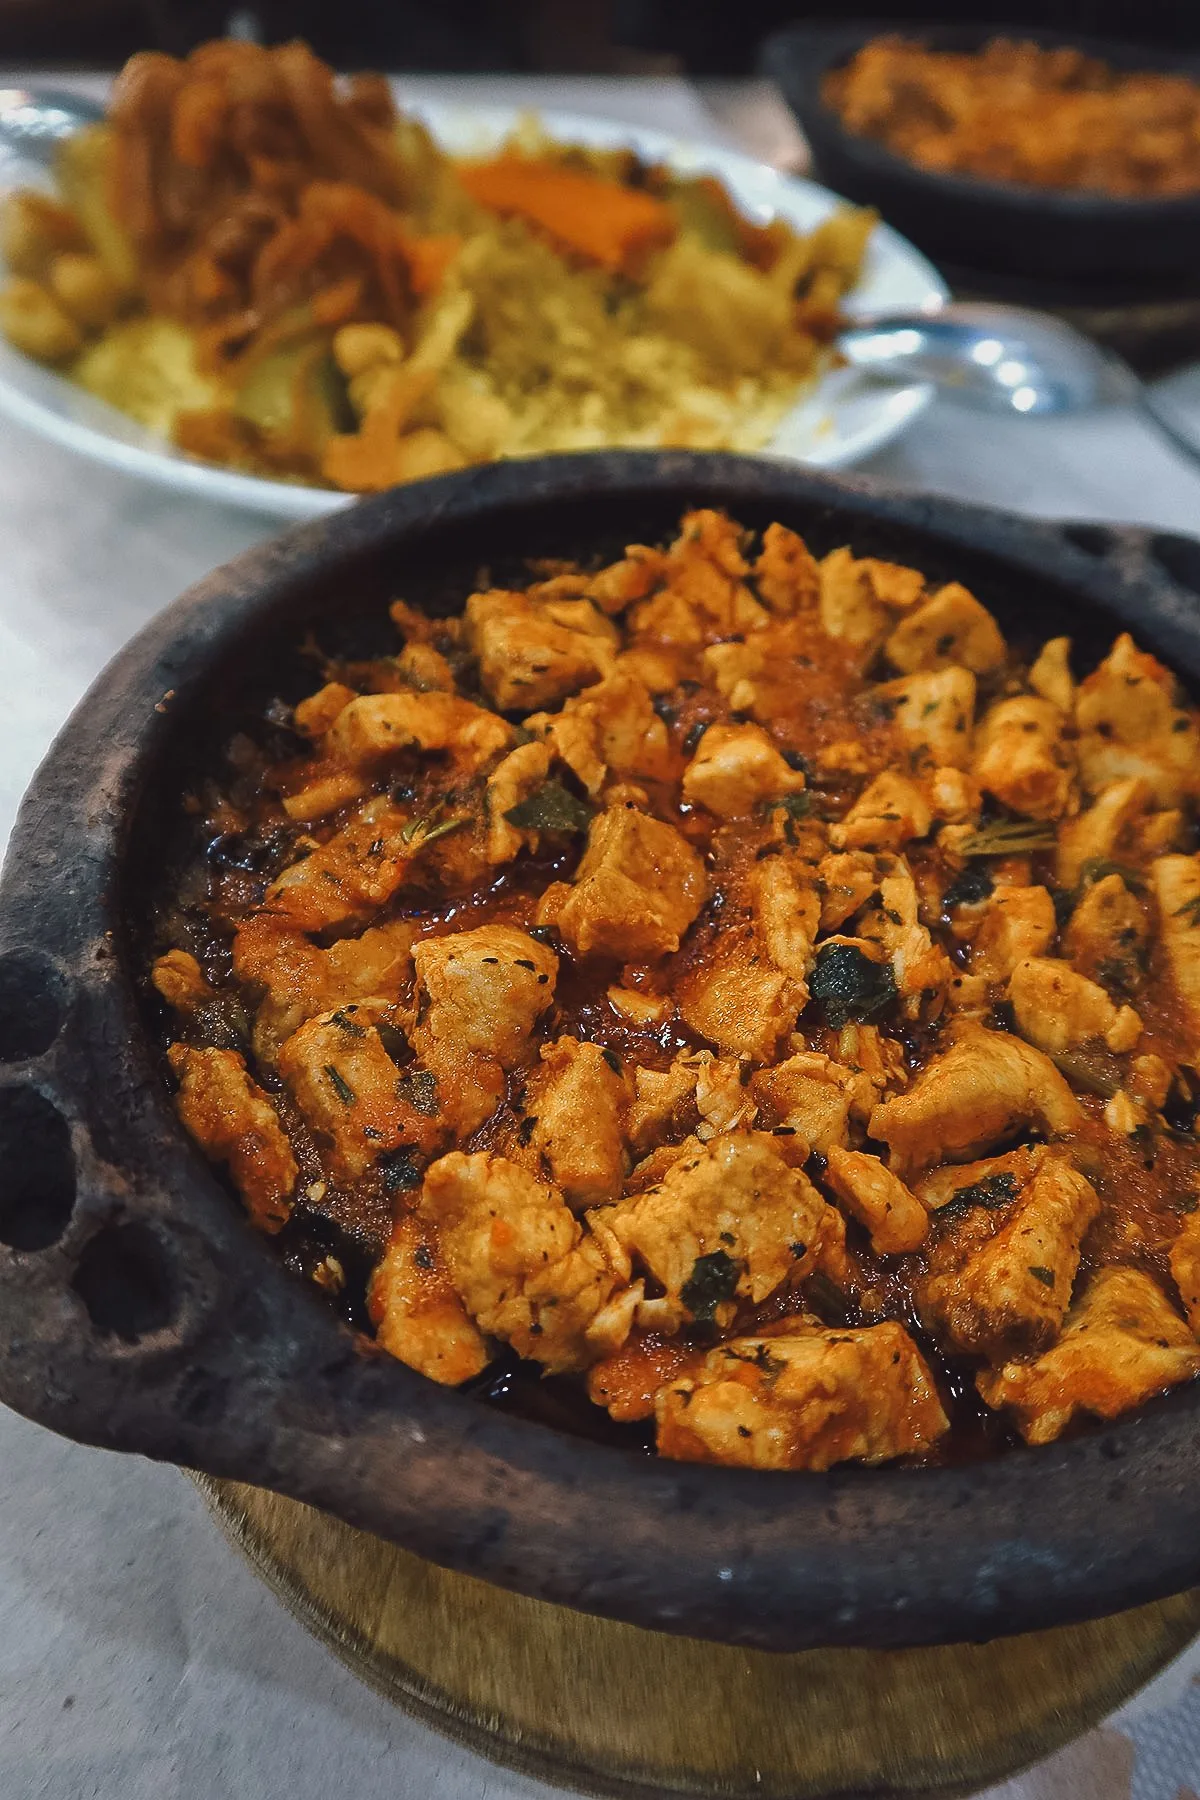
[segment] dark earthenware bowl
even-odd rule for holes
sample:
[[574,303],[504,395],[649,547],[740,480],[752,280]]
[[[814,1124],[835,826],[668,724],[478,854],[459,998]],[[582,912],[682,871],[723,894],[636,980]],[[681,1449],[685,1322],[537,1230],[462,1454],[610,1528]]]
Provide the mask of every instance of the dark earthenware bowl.
[[822,79],[874,38],[900,31],[936,50],[976,51],[997,35],[1028,40],[1048,48],[1070,45],[1098,57],[1117,69],[1181,73],[1200,80],[1200,58],[1056,31],[976,23],[897,26],[894,21],[789,27],[766,42],[762,63],[796,113],[811,147],[816,177],[851,200],[877,206],[889,223],[934,259],[975,270],[1067,279],[1147,282],[1200,269],[1200,194],[1166,199],[1120,199],[1092,193],[1037,188],[923,170],[872,139],[849,132],[821,94]]
[[1065,628],[1096,655],[1120,622],[1190,678],[1200,677],[1200,614],[1183,583],[1200,582],[1200,544],[1141,533],[1051,526],[933,498],[901,497],[770,461],[694,454],[621,453],[492,466],[397,491],[286,535],[210,576],[152,622],[101,676],[52,749],[25,799],[0,886],[0,1400],[65,1435],[277,1489],[452,1567],[535,1596],[655,1628],[785,1651],[827,1643],[884,1646],[984,1637],[1075,1620],[1139,1603],[1200,1581],[1200,1383],[1078,1440],[967,1468],[768,1474],[660,1462],[502,1414],[365,1349],[308,1286],[289,1274],[176,1122],[140,978],[140,928],[185,783],[217,727],[274,691],[305,630],[355,629],[396,593],[435,606],[459,601],[483,563],[501,580],[528,555],[614,554],[626,541],[663,539],[689,505],[718,505],[753,527],[781,518],[823,551],[841,543],[970,583],[1012,632],[1038,639]]

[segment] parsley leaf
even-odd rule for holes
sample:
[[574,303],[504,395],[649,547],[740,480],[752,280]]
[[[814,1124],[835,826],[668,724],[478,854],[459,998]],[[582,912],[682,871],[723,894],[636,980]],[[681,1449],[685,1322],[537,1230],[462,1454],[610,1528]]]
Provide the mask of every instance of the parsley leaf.
[[375,1163],[381,1174],[385,1188],[391,1192],[411,1189],[420,1184],[420,1171],[413,1155],[414,1145],[402,1145],[382,1154]]
[[998,1172],[955,1191],[949,1204],[953,1206],[980,1207],[994,1210],[1003,1206],[1015,1198],[1018,1190],[1015,1177],[1009,1172]]
[[339,1010],[331,1014],[330,1021],[350,1037],[364,1038],[366,1033],[363,1027],[353,1020],[349,1018],[345,1012]]
[[977,904],[990,896],[995,885],[989,873],[981,867],[967,867],[952,881],[943,894],[942,905],[947,910],[960,906]]
[[713,1323],[716,1305],[734,1298],[742,1265],[728,1256],[722,1249],[696,1258],[690,1277],[681,1290],[681,1298],[697,1323]]
[[397,1083],[397,1094],[417,1111],[427,1116],[435,1116],[438,1110],[438,1095],[436,1079],[430,1071],[423,1069],[415,1069]]
[[767,799],[761,802],[760,809],[768,818],[775,812],[782,812],[784,833],[788,843],[793,846],[797,843],[795,824],[810,813],[812,806],[812,797],[808,792],[801,790],[781,796]]
[[521,829],[579,833],[586,832],[594,815],[591,807],[579,799],[557,780],[547,780],[531,795],[504,813],[505,820]]
[[818,954],[809,983],[810,997],[822,1008],[826,1023],[837,1030],[851,1022],[866,1022],[887,1010],[896,999],[896,984],[890,963],[873,961],[853,944],[833,944],[825,947]]

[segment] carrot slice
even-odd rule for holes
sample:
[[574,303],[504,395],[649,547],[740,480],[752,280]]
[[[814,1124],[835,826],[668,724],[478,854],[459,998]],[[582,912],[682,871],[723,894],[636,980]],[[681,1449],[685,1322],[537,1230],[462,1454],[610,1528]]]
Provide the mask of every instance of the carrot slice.
[[509,155],[488,162],[460,165],[459,178],[469,194],[482,206],[506,216],[517,215],[538,226],[562,246],[610,271],[626,270],[648,251],[671,242],[677,227],[669,208],[654,196],[599,177]]

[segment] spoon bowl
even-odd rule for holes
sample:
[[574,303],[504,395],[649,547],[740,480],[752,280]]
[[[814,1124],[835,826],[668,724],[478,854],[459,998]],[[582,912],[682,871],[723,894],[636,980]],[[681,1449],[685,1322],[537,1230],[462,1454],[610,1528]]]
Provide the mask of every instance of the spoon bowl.
[[965,403],[995,412],[1044,417],[1122,406],[1134,408],[1188,458],[1200,462],[1200,445],[1188,434],[1185,424],[1168,418],[1128,364],[1063,321],[1033,310],[991,303],[950,302],[936,310],[868,315],[854,320],[839,333],[836,346],[849,364],[886,380],[923,378]]
[[1029,310],[994,304],[952,303],[933,313],[878,315],[856,322],[839,334],[838,347],[851,364],[890,377],[903,368],[990,410],[1042,415],[1076,411],[1102,405],[1135,403],[1142,385],[1123,361],[1058,319]]

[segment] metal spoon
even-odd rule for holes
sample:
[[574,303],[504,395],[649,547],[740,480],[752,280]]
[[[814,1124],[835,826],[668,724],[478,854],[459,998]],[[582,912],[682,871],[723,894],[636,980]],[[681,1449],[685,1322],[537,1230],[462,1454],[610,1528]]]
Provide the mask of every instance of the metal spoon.
[[99,103],[73,92],[55,89],[9,87],[0,89],[0,166],[10,158],[49,167],[58,141],[103,118],[105,109]]
[[1036,311],[998,304],[952,302],[930,312],[876,314],[857,319],[838,335],[837,346],[849,363],[885,378],[912,377],[929,380],[965,402],[992,410],[1030,416],[1048,416],[1117,405],[1133,407],[1191,460],[1200,462],[1200,447],[1158,409],[1157,401],[1125,361],[1059,319]]

